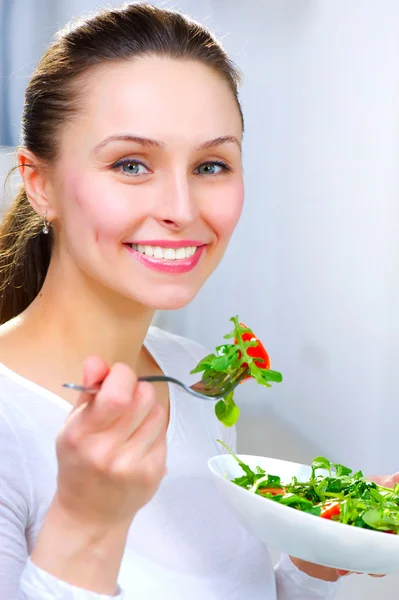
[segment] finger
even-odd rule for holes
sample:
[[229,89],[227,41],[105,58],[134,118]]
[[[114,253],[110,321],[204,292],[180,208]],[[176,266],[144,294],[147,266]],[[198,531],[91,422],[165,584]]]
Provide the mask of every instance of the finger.
[[126,410],[113,425],[113,431],[122,435],[127,440],[133,435],[135,431],[139,429],[151,413],[155,407],[159,405],[156,399],[156,394],[154,386],[150,383],[146,382],[138,382],[136,385],[131,403]]
[[101,357],[95,356],[91,356],[86,359],[84,364],[83,375],[83,384],[88,387],[91,387],[102,382],[109,373],[110,369],[108,365]]
[[376,483],[385,487],[389,487],[393,488],[397,482],[398,484],[399,482],[399,472],[396,472],[395,474],[389,475],[371,476],[367,478],[369,479],[375,483]]
[[[83,370],[83,385],[90,387],[100,384],[109,372],[109,368],[106,362],[102,358],[95,356],[91,356],[86,359]],[[94,402],[94,395],[83,392],[79,394],[66,420],[65,425],[72,420],[76,420],[80,415],[77,413],[82,413],[84,411],[85,405]]]
[[130,437],[125,443],[120,455],[126,455],[131,463],[132,455],[139,458],[143,458],[150,453],[157,444],[166,445],[166,439],[167,423],[166,412],[162,406],[156,403],[153,407],[140,426]]
[[155,390],[153,385],[147,382],[138,382],[132,395],[131,399],[126,401],[126,409],[119,414],[115,416],[114,420],[109,424],[108,429],[111,434],[126,442],[137,429],[138,429],[157,404]]
[[381,475],[377,476],[368,476],[367,479],[379,485],[386,486],[388,487],[387,482],[390,478],[390,476],[386,475]]
[[156,407],[143,424],[141,428],[125,443],[113,462],[113,470],[129,477],[135,471],[139,468],[143,476],[155,480],[166,474],[166,454],[167,450],[166,435],[166,426],[159,412],[160,407]]
[[166,465],[167,447],[166,436],[161,433],[152,445],[144,456],[138,457],[136,444],[128,444],[122,453],[120,453],[114,463],[115,471],[122,473],[126,476],[130,477],[139,475],[143,485],[159,480],[167,473]]
[[149,449],[149,452],[143,460],[152,466],[152,468],[157,474],[160,479],[165,476],[167,472],[166,459],[167,461],[167,449],[166,430],[164,435],[162,432],[161,434],[155,442]]
[[[86,359],[83,369],[83,385],[86,387],[92,387],[96,385],[101,384],[108,374],[110,370],[106,362],[101,358],[97,356],[91,356]],[[74,409],[93,400],[93,395],[82,392],[79,395],[74,405]]]
[[160,404],[156,402],[140,426],[134,432],[126,442],[126,446],[136,447],[142,457],[151,451],[152,446],[161,438],[166,436],[167,425],[166,412],[164,408]]
[[132,370],[127,365],[120,363],[116,363],[112,368],[102,382],[100,390],[96,395],[94,401],[87,406],[87,410],[84,416],[85,420],[85,424],[90,432],[101,432],[108,428],[130,408],[132,401],[137,379]]
[[397,482],[398,484],[399,482],[399,473],[394,473],[394,474],[387,476],[383,479],[383,484],[385,487],[389,487],[393,488]]
[[[337,569],[336,571],[338,575],[343,576],[345,576],[351,574],[357,574],[362,575],[365,573],[356,572],[352,572],[344,570],[341,570]],[[385,577],[385,575],[377,574],[369,574],[369,576],[377,578],[384,577]]]

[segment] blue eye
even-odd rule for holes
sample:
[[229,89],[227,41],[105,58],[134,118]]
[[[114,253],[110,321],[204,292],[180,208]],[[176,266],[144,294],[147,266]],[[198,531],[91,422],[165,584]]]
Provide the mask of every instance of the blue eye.
[[195,171],[199,174],[202,175],[217,175],[225,171],[230,170],[228,166],[224,163],[220,161],[212,161],[201,164]]
[[130,159],[124,159],[113,165],[113,169],[118,170],[124,174],[131,176],[137,176],[149,173],[149,171],[145,165],[139,161]]

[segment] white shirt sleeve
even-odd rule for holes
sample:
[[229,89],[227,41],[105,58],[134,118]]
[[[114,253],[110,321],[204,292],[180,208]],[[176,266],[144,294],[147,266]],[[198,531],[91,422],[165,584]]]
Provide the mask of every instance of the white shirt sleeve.
[[28,559],[21,577],[18,600],[116,600],[123,600],[124,596],[123,592],[118,588],[116,596],[103,595],[76,587],[60,580],[37,567]]
[[25,531],[29,527],[30,515],[33,506],[31,486],[28,472],[23,453],[16,434],[11,425],[1,411],[0,405],[0,580],[1,600],[123,600],[122,590],[117,590],[117,596],[110,596],[99,594],[78,588],[60,580],[35,566],[29,559]]
[[342,582],[342,578],[335,582],[328,582],[312,577],[301,571],[294,564],[287,555],[283,555],[275,568],[277,600],[333,600],[335,597]]

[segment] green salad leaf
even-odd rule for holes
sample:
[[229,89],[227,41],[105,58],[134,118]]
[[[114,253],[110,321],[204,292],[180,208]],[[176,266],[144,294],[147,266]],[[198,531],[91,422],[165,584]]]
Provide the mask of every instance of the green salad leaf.
[[[258,383],[266,387],[271,387],[272,383],[279,383],[283,380],[281,373],[270,369],[270,362],[267,352],[252,330],[239,322],[238,316],[230,318],[234,325],[233,331],[223,337],[232,341],[216,347],[215,353],[206,355],[190,373],[203,373],[202,379],[210,383],[213,377],[220,376],[221,372],[232,375],[239,371],[245,365],[249,370],[249,378],[253,378]],[[234,401],[234,390],[224,398],[218,401],[215,406],[215,412],[217,417],[225,426],[230,427],[236,423],[241,412]]]
[[355,473],[349,468],[339,464],[331,463],[326,457],[316,457],[312,462],[310,479],[301,482],[294,476],[290,482],[283,484],[279,476],[267,473],[259,467],[254,471],[247,465],[222,441],[217,441],[229,452],[242,468],[244,475],[233,479],[232,483],[267,499],[313,515],[339,522],[347,525],[399,535],[399,484],[392,488],[383,487],[364,477],[361,471]]
[[215,412],[218,419],[227,426],[232,426],[236,423],[238,419],[240,414],[240,410],[233,400],[234,391],[228,394],[225,398],[218,401],[215,406]]

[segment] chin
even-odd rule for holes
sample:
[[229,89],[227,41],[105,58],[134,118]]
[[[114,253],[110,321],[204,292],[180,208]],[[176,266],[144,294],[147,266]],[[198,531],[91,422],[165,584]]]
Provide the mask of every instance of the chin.
[[175,289],[172,291],[163,291],[159,288],[156,293],[147,298],[141,298],[140,303],[149,308],[156,310],[177,310],[185,307],[193,300],[198,292],[198,289],[194,290],[184,289]]

